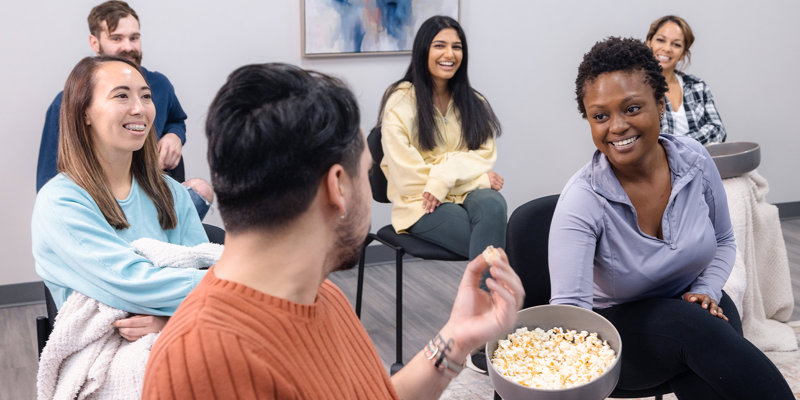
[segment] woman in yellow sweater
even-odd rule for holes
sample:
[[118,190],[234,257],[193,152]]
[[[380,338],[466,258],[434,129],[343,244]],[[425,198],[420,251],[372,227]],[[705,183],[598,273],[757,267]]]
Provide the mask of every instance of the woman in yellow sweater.
[[379,122],[381,126],[384,157],[380,162],[388,181],[387,194],[393,205],[391,219],[397,233],[408,233],[441,246],[470,259],[476,257],[489,245],[504,247],[507,215],[507,204],[499,191],[503,186],[503,178],[492,171],[497,155],[495,139],[501,132],[500,125],[488,101],[470,86],[467,74],[468,49],[465,34],[456,20],[445,16],[434,16],[423,23],[414,40],[410,65],[404,77],[390,86],[384,95]]

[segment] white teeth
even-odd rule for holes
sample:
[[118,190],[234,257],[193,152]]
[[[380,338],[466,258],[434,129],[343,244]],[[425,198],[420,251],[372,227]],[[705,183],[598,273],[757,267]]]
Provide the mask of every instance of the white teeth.
[[632,143],[638,139],[638,135],[630,138],[614,142],[611,142],[613,145],[619,147],[627,145]]
[[453,66],[454,64],[454,62],[441,62],[438,64],[445,66]]
[[670,59],[670,57],[664,56],[657,56],[657,59],[660,61],[669,61]]
[[142,124],[126,124],[122,126],[125,127],[127,129],[135,131],[144,131],[146,126]]

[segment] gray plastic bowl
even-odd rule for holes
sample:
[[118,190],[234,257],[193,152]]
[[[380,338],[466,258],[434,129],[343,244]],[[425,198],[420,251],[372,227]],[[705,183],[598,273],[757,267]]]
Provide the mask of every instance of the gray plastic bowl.
[[[517,315],[517,320],[514,329],[499,336],[486,344],[486,352],[488,359],[488,372],[496,392],[505,400],[580,400],[605,399],[614,390],[620,375],[622,347],[620,336],[614,326],[602,316],[592,311],[569,305],[543,305],[520,310]],[[603,375],[588,383],[570,388],[557,390],[550,390],[531,388],[516,383],[506,378],[495,369],[491,362],[494,352],[498,348],[498,339],[507,339],[507,335],[520,327],[527,327],[530,331],[537,327],[546,330],[556,327],[580,331],[597,332],[599,338],[607,341],[611,347],[616,351],[617,357],[611,366]]]
[[718,143],[707,145],[706,147],[717,167],[723,179],[740,176],[757,168],[760,163],[760,147],[757,143],[749,142],[730,142],[726,143]]

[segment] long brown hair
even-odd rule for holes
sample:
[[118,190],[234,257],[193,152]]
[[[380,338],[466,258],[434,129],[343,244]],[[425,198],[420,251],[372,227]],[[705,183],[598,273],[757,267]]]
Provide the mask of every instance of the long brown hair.
[[[122,209],[111,192],[104,172],[96,154],[94,142],[86,121],[86,112],[92,102],[92,97],[95,85],[95,73],[100,66],[107,62],[123,62],[140,72],[138,67],[129,60],[114,56],[85,57],[74,67],[65,84],[59,118],[59,140],[57,162],[57,171],[66,173],[75,183],[87,191],[98,206],[109,224],[116,229],[125,229],[130,226]],[[138,184],[153,202],[157,210],[160,225],[164,230],[174,228],[177,224],[177,218],[174,208],[174,202],[171,191],[157,164],[157,141],[155,128],[152,124],[142,148],[132,152],[131,173]]]

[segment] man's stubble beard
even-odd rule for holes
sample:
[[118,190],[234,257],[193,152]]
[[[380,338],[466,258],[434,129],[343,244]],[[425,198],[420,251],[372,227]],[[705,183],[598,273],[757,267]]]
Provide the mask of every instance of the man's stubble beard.
[[124,58],[133,61],[137,66],[141,67],[142,53],[137,51],[126,51],[120,52],[116,54],[109,54],[103,50],[102,45],[98,44],[99,48],[99,55],[111,55]]
[[331,272],[342,271],[353,268],[358,262],[361,254],[361,249],[366,238],[368,231],[362,232],[360,226],[364,218],[368,218],[369,213],[359,212],[363,208],[361,202],[355,205],[354,209],[359,211],[346,216],[342,220],[336,231],[336,242],[334,248],[339,250],[336,254],[336,261],[333,263],[334,267]]

